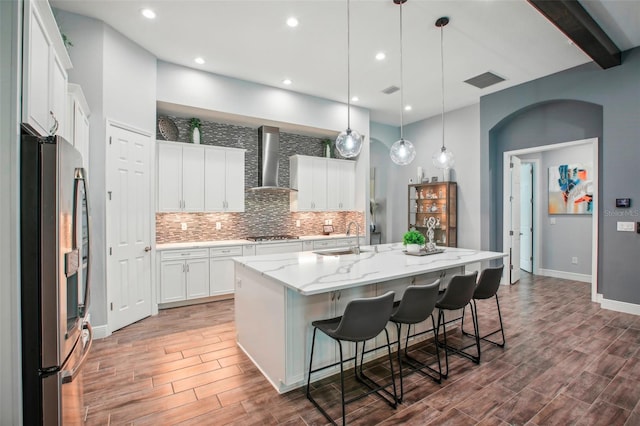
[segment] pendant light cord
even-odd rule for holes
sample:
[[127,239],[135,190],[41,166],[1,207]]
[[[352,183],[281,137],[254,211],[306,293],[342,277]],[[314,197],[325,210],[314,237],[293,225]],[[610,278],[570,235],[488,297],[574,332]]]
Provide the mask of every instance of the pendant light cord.
[[403,2],[401,1],[399,5],[400,7],[400,14],[399,12],[400,20],[399,26],[400,30],[400,70],[401,84],[400,93],[401,113],[400,122],[401,120],[400,133],[401,131],[400,140],[402,141],[404,140],[403,135],[403,121],[404,101],[403,92],[404,94],[403,73],[403,29],[402,6]]
[[348,88],[347,92],[348,94],[347,98],[348,114],[348,122],[347,129],[351,130],[350,129],[350,103],[351,99],[350,90],[350,0],[347,0],[347,61],[348,75],[347,82]]
[[440,26],[441,37],[441,44],[440,48],[441,52],[441,92],[442,96],[441,105],[442,109],[441,116],[442,138],[442,149],[444,152],[445,146],[445,139],[444,118],[445,106],[444,101],[445,97],[444,78],[444,66],[443,43],[443,31],[444,25]]

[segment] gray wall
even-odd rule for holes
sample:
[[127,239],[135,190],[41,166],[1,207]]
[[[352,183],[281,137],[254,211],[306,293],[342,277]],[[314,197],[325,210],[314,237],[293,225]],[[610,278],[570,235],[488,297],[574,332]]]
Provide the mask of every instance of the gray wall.
[[20,60],[21,32],[21,21],[22,1],[0,1],[0,197],[3,201],[0,205],[0,269],[0,309],[2,316],[0,323],[0,425],[16,425],[21,424],[22,411],[20,315],[19,243],[18,239],[19,223],[18,180],[19,176],[18,155],[19,150],[20,92],[18,85],[21,68]]
[[74,45],[69,52],[74,67],[69,71],[69,81],[81,85],[91,111],[90,122],[89,175],[92,222],[92,298],[90,311],[93,325],[107,325],[107,299],[106,276],[107,272],[106,253],[106,183],[105,179],[106,133],[105,123],[107,118],[127,124],[154,135],[156,107],[156,61],[155,57],[102,22],[83,16],[61,11],[56,11],[58,22]]
[[482,97],[480,104],[481,148],[481,182],[482,244],[483,248],[500,249],[502,241],[502,221],[501,212],[497,205],[502,203],[502,162],[498,160],[504,151],[594,137],[600,138],[599,157],[599,196],[596,201],[599,214],[598,280],[600,293],[607,299],[640,304],[640,292],[636,290],[640,268],[637,258],[640,251],[640,234],[616,232],[615,197],[626,197],[640,201],[640,169],[636,166],[640,155],[640,145],[637,140],[640,130],[638,115],[640,108],[640,47],[623,53],[623,65],[604,70],[591,63]]

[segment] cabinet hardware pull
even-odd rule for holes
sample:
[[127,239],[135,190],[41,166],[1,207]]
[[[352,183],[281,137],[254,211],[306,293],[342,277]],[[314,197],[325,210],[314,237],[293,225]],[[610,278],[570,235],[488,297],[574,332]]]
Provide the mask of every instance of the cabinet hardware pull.
[[337,298],[339,301],[341,297],[341,291],[336,292],[338,293]]
[[189,266],[187,263],[186,267],[186,271],[189,272]]
[[187,271],[185,271],[185,266],[183,263],[182,268],[183,273]]
[[146,246],[144,249],[145,252],[147,252],[151,251],[151,247],[150,246]]

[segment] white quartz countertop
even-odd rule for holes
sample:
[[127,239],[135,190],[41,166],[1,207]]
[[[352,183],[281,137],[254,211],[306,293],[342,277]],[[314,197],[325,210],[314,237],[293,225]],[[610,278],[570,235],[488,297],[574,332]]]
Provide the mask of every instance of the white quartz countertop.
[[331,239],[355,237],[355,235],[348,236],[345,234],[338,234],[334,233],[329,235],[321,235],[301,236],[297,239],[276,240],[262,241],[252,241],[244,239],[234,240],[217,240],[194,242],[165,243],[156,245],[156,250],[190,249],[199,248],[206,248],[222,246],[243,245],[269,244],[280,243],[294,243],[300,241]]
[[442,253],[424,256],[414,256],[405,254],[401,243],[364,246],[360,255],[324,256],[310,251],[295,253],[290,253],[232,258],[236,263],[253,270],[304,295],[309,295],[322,293],[427,273],[505,257],[507,253],[474,250],[458,248],[440,247],[446,250]]

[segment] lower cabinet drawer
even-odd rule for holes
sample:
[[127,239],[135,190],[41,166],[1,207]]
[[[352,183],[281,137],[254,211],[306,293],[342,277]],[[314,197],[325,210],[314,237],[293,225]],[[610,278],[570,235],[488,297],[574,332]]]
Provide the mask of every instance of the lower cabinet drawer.
[[213,257],[237,256],[243,256],[243,251],[242,246],[234,246],[232,247],[224,247],[210,248],[210,256]]
[[337,240],[335,239],[329,239],[325,240],[317,240],[313,241],[313,249],[321,249],[337,247]]
[[209,249],[204,248],[202,249],[176,250],[166,250],[161,252],[161,261],[168,260],[183,260],[191,258],[198,258],[209,257]]

